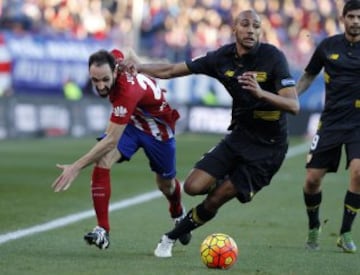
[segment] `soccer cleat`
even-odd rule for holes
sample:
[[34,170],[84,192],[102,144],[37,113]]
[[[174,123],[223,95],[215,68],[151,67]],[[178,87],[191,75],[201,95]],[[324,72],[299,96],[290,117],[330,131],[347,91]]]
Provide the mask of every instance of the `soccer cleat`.
[[172,248],[175,242],[175,240],[169,239],[167,235],[163,235],[160,240],[154,252],[154,254],[156,257],[165,258],[172,257]]
[[104,229],[102,227],[96,226],[93,230],[93,231],[88,233],[84,236],[84,240],[90,245],[95,245],[100,249],[106,249],[110,246],[109,233]]
[[347,232],[340,235],[337,241],[337,246],[343,249],[344,252],[349,253],[355,253],[357,250],[357,248],[353,240],[352,239],[351,232]]
[[[183,234],[178,237],[179,241],[182,245],[186,245],[190,243],[192,236],[191,232],[189,232],[184,234]],[[179,217],[174,219],[175,227],[186,217],[186,210],[182,205],[182,215]]]
[[309,230],[308,235],[308,237],[306,243],[306,248],[310,250],[318,250],[320,249],[319,244],[319,237],[321,232],[321,228],[320,227],[318,228],[314,228]]

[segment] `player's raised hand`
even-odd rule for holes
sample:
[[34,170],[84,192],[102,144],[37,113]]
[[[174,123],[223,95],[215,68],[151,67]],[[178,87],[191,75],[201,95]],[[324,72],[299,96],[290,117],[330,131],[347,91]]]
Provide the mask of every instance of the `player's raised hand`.
[[125,59],[119,63],[119,70],[123,70],[129,72],[131,74],[136,75],[138,72],[138,68],[137,70],[138,63],[134,60],[130,58],[126,58],[128,59]]
[[138,72],[138,66],[141,62],[140,57],[136,55],[136,53],[131,49],[127,49],[125,56],[125,60],[124,58],[120,63],[119,61],[119,68],[127,71],[132,74],[136,75]]
[[56,165],[59,169],[63,170],[60,176],[53,182],[52,187],[54,190],[54,192],[65,191],[69,188],[71,184],[78,175],[80,171],[77,169],[72,165],[62,165],[58,164]]

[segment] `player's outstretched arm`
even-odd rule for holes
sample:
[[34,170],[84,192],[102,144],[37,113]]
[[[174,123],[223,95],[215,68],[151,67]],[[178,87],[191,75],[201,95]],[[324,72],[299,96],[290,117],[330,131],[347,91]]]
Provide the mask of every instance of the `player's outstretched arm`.
[[173,63],[175,64],[169,63],[140,63],[139,60],[129,57],[124,60],[119,64],[121,69],[127,70],[129,72],[134,74],[138,73],[142,73],[154,77],[162,79],[168,79],[187,75],[191,74],[191,73],[187,66],[185,62],[181,63]]
[[187,63],[177,63],[173,64],[169,63],[164,63],[156,64],[158,63],[154,63],[150,64],[138,64],[137,68],[137,72],[144,73],[153,77],[155,77],[163,79],[168,79],[187,75],[191,74],[191,73],[186,64]]
[[67,165],[57,164],[58,168],[62,169],[61,175],[53,182],[52,187],[55,192],[63,191],[67,190],[79,174],[81,170],[91,164],[96,162],[104,156],[113,150],[117,150],[117,144],[127,124],[121,125],[110,122],[107,131],[107,136],[97,143],[95,145],[91,150],[73,163]]

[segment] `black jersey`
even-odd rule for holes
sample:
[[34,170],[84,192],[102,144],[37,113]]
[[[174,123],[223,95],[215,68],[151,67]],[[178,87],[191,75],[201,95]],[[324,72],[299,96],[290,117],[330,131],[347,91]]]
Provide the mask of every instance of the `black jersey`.
[[281,88],[295,86],[295,81],[291,76],[289,71],[288,64],[284,55],[280,50],[270,44],[260,43],[248,53],[242,56],[238,56],[235,43],[224,46],[214,51],[209,52],[205,55],[186,62],[190,71],[195,74],[204,74],[217,79],[223,84],[233,99],[231,128],[247,130],[261,140],[272,143],[277,142],[283,143],[287,136],[287,125],[285,113],[274,106],[264,101],[257,99],[248,91],[243,89],[236,78],[245,72],[251,71],[256,73],[256,78],[261,88],[272,93],[277,93]]
[[316,75],[324,68],[325,89],[326,89],[324,109],[321,116],[321,127],[325,127],[329,129],[351,129],[355,126],[360,126],[360,42],[354,43],[347,41],[344,34],[339,34],[325,39],[319,44],[310,60],[308,65],[304,70],[310,74]]

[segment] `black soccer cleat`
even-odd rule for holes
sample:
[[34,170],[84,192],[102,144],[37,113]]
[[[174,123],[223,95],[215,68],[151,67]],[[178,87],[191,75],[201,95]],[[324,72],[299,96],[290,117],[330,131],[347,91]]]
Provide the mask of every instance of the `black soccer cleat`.
[[[180,235],[178,239],[181,244],[184,245],[188,245],[190,243],[192,236],[191,232],[190,232]],[[183,214],[179,217],[174,219],[175,224],[175,228],[186,216],[186,211],[184,207],[183,208]]]
[[103,250],[108,248],[110,246],[109,233],[101,227],[97,226],[92,230],[94,231],[87,233],[84,237],[85,242],[90,245],[94,245]]

